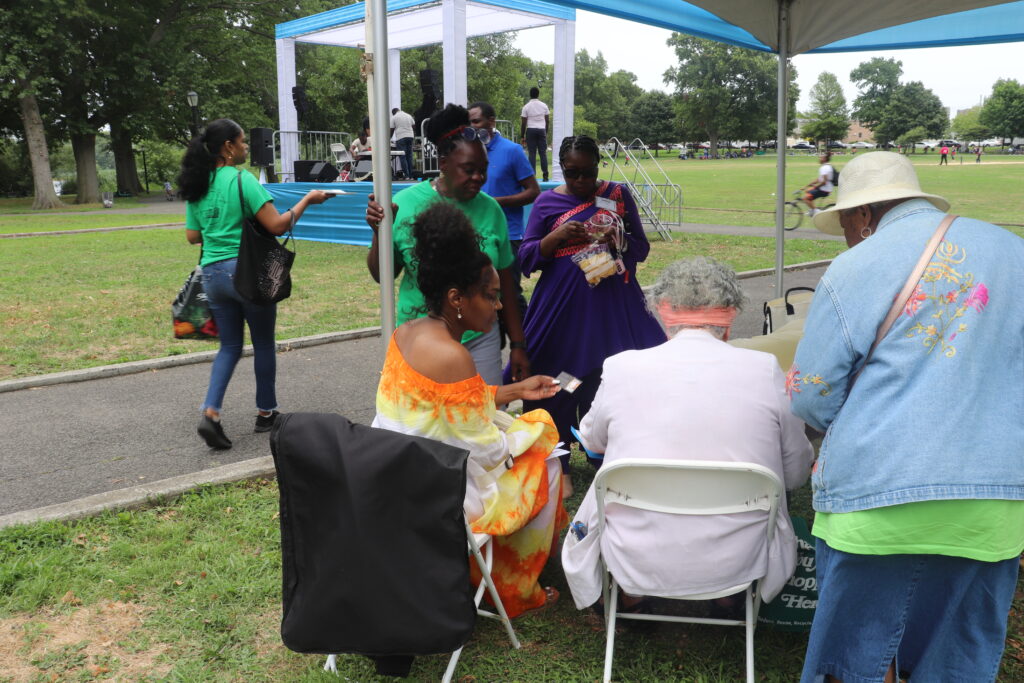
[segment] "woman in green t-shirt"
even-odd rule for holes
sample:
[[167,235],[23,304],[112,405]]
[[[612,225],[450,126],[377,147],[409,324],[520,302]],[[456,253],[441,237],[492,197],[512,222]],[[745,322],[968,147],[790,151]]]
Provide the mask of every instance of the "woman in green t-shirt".
[[[219,333],[220,347],[211,369],[211,378],[197,431],[210,448],[225,449],[232,445],[220,422],[220,412],[225,392],[242,351],[244,324],[248,324],[254,349],[257,414],[255,432],[268,432],[277,417],[275,339],[276,304],[263,306],[249,303],[235,291],[233,283],[241,234],[244,208],[268,232],[276,236],[285,233],[302,214],[309,204],[320,204],[331,196],[321,191],[311,190],[292,208],[281,215],[273,205],[271,196],[249,172],[236,168],[246,161],[248,150],[244,131],[231,119],[219,119],[209,123],[202,133],[192,140],[183,158],[181,172],[178,178],[179,195],[186,201],[186,238],[192,244],[202,244],[200,264],[203,270],[203,286]],[[242,196],[239,200],[239,183]]]
[[[510,339],[511,381],[520,381],[531,375],[522,326],[522,313],[518,304],[517,279],[512,270],[515,257],[510,244],[505,216],[496,200],[480,190],[486,180],[488,161],[485,145],[489,140],[489,130],[471,128],[468,111],[459,105],[450,104],[430,118],[426,125],[426,137],[437,147],[440,175],[404,190],[395,197],[393,244],[395,276],[406,270],[398,289],[397,324],[427,315],[427,308],[417,284],[417,269],[411,225],[420,214],[435,201],[451,201],[466,214],[479,237],[481,249],[491,260],[499,274],[503,320]],[[478,371],[488,385],[502,385],[501,342],[498,325],[487,333],[467,332],[462,341],[473,357]],[[383,217],[383,209],[371,196],[367,212],[367,222],[373,230],[373,237],[367,260],[368,269],[375,280],[380,282],[377,226]]]

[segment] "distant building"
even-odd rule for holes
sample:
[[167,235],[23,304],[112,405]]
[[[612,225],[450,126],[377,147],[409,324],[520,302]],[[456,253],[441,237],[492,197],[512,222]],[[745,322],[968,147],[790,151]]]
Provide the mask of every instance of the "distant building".
[[847,144],[851,144],[857,142],[874,142],[873,132],[864,126],[857,120],[852,120],[846,135],[842,141]]

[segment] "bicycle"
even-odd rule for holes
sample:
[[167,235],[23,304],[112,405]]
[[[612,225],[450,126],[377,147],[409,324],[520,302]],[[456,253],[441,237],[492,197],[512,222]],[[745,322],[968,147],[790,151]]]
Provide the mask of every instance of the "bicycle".
[[[802,200],[806,190],[805,188],[793,192],[793,200],[786,202],[784,229],[790,231],[799,227],[808,209],[806,203]],[[834,201],[820,208],[823,210],[836,206]]]

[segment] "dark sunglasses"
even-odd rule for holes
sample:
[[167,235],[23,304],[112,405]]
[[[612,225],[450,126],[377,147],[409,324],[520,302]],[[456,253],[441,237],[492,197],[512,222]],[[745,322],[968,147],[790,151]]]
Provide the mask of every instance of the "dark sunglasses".
[[470,126],[464,126],[455,129],[445,134],[441,138],[442,140],[447,138],[460,139],[470,141],[479,140],[482,144],[487,145],[491,141],[492,136],[489,130],[482,128],[478,129]]
[[595,164],[595,166],[582,169],[563,168],[562,171],[564,177],[568,179],[589,178],[596,178],[599,173],[599,168]]

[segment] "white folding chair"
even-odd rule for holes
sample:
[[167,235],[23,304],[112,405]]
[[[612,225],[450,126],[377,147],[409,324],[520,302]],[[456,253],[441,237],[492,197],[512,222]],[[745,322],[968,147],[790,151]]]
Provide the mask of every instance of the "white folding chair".
[[[760,510],[767,512],[765,547],[769,546],[773,538],[783,485],[778,476],[768,468],[754,463],[703,461],[678,461],[637,458],[628,458],[606,464],[599,470],[594,482],[598,511],[598,532],[605,527],[605,506],[619,505],[657,512],[682,515],[718,515]],[[741,620],[621,613],[617,611],[618,585],[602,559],[603,596],[607,629],[604,682],[611,681],[616,619],[621,618],[655,621],[744,626],[746,633],[746,681],[754,682],[753,636],[761,600],[760,582],[755,590],[753,581],[710,593],[669,596],[677,600],[709,600],[745,591],[745,618]]]
[[[487,534],[472,532],[469,522],[465,520],[465,525],[468,542],[468,554],[474,558],[481,573],[482,579],[474,596],[474,602],[479,616],[498,620],[502,622],[514,649],[520,649],[521,645],[516,635],[491,576],[491,570],[493,566],[493,550],[492,537]],[[443,683],[450,683],[464,647],[459,647],[451,656],[442,680]],[[480,607],[485,589],[488,591],[497,612],[491,612]],[[337,672],[336,655],[329,655],[324,666],[325,671]]]

